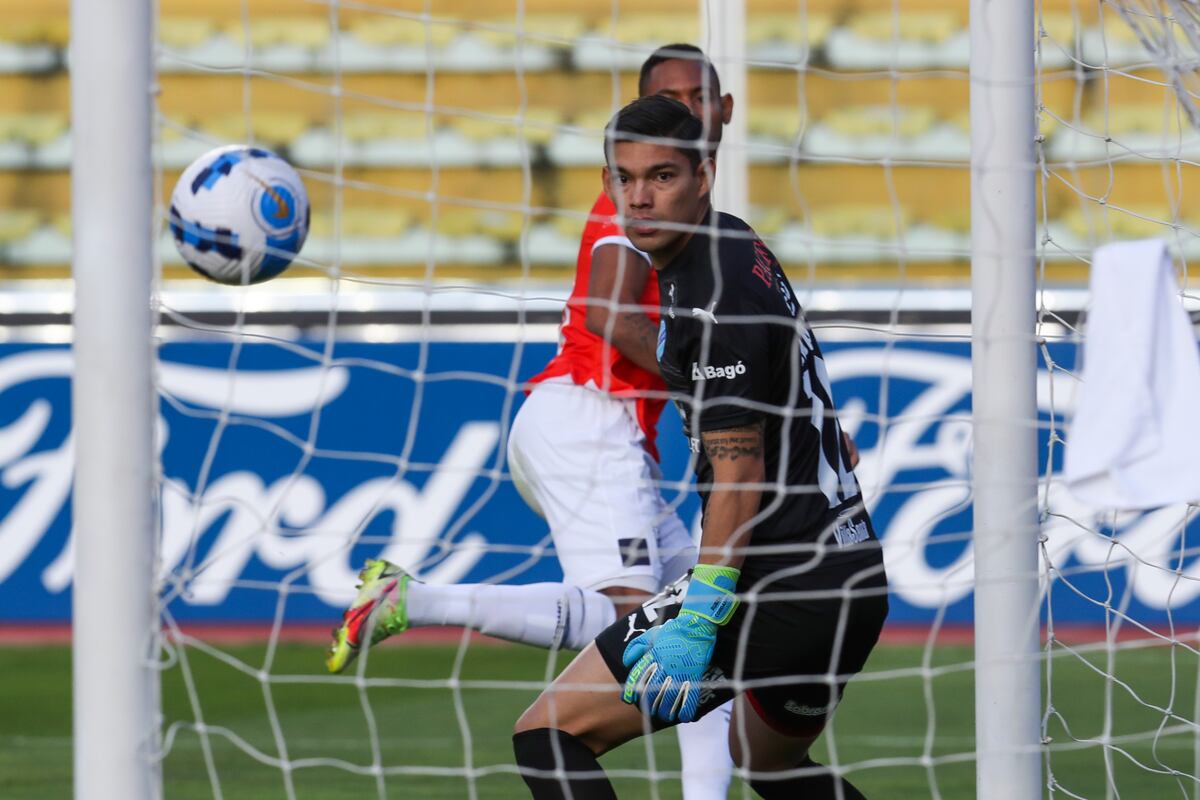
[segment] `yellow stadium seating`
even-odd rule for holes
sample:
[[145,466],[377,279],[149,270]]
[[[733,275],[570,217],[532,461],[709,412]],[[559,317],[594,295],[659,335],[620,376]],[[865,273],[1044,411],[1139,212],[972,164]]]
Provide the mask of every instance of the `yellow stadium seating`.
[[895,135],[913,137],[929,131],[938,119],[933,109],[927,107],[859,106],[851,106],[833,110],[819,121],[841,134],[848,136]]
[[[342,235],[347,236],[375,238],[395,237],[404,233],[414,223],[414,215],[406,209],[393,207],[379,209],[373,208],[356,208],[352,207],[341,210],[340,223]],[[335,234],[334,218],[331,213],[313,213],[310,228],[313,235],[320,237],[329,237]]]
[[51,113],[30,113],[0,114],[0,140],[14,140],[33,145],[42,145],[55,140],[68,131],[68,121],[65,113],[49,112]]
[[603,131],[606,126],[613,116],[615,109],[595,109],[576,115],[571,124],[575,127],[598,134]]
[[555,109],[541,108],[526,109],[524,116],[525,124],[519,127],[515,112],[505,109],[502,113],[506,118],[511,114],[511,118],[499,119],[491,119],[479,117],[459,116],[448,119],[451,128],[476,141],[484,141],[495,138],[521,136],[527,141],[542,144],[550,141],[557,134],[556,127],[563,123],[562,114]]
[[782,140],[790,141],[799,134],[804,116],[799,106],[761,106],[755,105],[749,111],[747,121],[748,131],[753,135]]
[[[306,16],[304,17],[268,17],[252,18],[249,23],[249,33],[250,43],[255,47],[269,47],[275,45],[295,45],[308,48],[318,48],[328,43],[331,33],[328,17]],[[237,41],[241,41],[247,33],[241,20],[235,20],[225,25],[225,32]]]
[[[526,226],[574,242],[599,188],[599,133],[615,108],[634,96],[637,64],[650,48],[671,41],[699,41],[700,27],[694,6],[674,0],[612,3],[608,0],[526,0],[519,20],[510,0],[387,2],[339,7],[335,29],[327,5],[283,0],[250,0],[250,25],[243,27],[243,0],[159,0],[158,38],[169,50],[196,51],[163,66],[159,138],[171,170],[211,142],[256,140],[320,171],[335,148],[333,114],[340,110],[348,186],[339,234],[361,240],[402,238],[429,221],[433,170],[422,159],[437,156],[437,234],[449,238],[491,237],[506,254]],[[937,172],[901,160],[923,160],[948,140],[965,140],[969,124],[963,36],[968,16],[961,0],[748,0],[747,39],[750,59],[760,59],[737,106],[757,144],[791,143],[804,130],[798,163],[784,163],[783,149],[766,147],[751,169],[752,222],[768,237],[789,230],[803,213],[807,227],[821,237],[881,241],[918,227],[961,236],[970,231],[967,168],[950,163]],[[1053,178],[1046,188],[1051,227],[1084,243],[1108,236],[1170,235],[1165,197],[1176,196],[1189,209],[1200,137],[1179,114],[1174,95],[1121,16],[1091,0],[1039,0],[1043,55],[1040,96],[1049,111],[1038,121]],[[0,9],[18,10],[0,28],[4,75],[0,75],[0,142],[8,169],[0,172],[0,243],[69,234],[69,186],[65,142],[69,80],[60,65],[69,37],[66,0],[0,0]],[[536,161],[532,203],[562,209],[543,218],[470,207],[481,201],[514,208],[526,201],[520,157],[548,157],[553,170]],[[354,47],[367,56],[343,67],[341,102],[332,97],[329,52],[336,31],[343,54]],[[314,180],[314,237],[332,237],[331,186]],[[197,70],[191,60],[237,66],[247,37],[267,75]],[[403,111],[388,105],[422,106],[428,89],[420,60],[430,45],[437,65],[431,101],[446,111]],[[1094,65],[1104,54],[1136,67],[1084,74],[1061,67],[1075,57]],[[522,32],[537,64],[518,75],[512,53]],[[1090,167],[1089,161],[1135,153],[1112,166]],[[253,110],[248,120],[241,107],[243,88],[249,88]],[[1166,178],[1159,159],[1183,156]],[[485,53],[465,67],[458,63],[473,47]],[[569,268],[571,246],[551,250]],[[512,144],[518,136],[538,147],[520,151]],[[819,149],[818,134],[824,139],[846,150]],[[518,127],[516,108],[534,102]],[[614,57],[604,37],[625,44]],[[887,197],[891,191],[903,212],[899,220]],[[1101,206],[1097,195],[1133,212]],[[815,69],[793,70],[803,55]],[[868,61],[878,51],[885,67]],[[1081,164],[1064,170],[1055,160]]]
[[51,44],[56,37],[51,32],[52,22],[48,20],[34,19],[30,20],[7,21],[4,25],[0,27],[0,42],[23,45]]
[[37,211],[24,209],[18,209],[12,210],[0,209],[0,243],[9,243],[23,239],[30,235],[38,228],[42,221],[41,215]]
[[1193,228],[1197,225],[1197,215],[1193,214],[1188,217],[1176,216],[1169,208],[1160,205],[1134,206],[1126,209],[1105,205],[1089,204],[1085,206],[1077,205],[1063,213],[1059,219],[1072,233],[1087,241],[1105,241],[1109,239],[1134,239],[1170,236],[1174,219]]
[[44,30],[44,42],[65,48],[70,40],[70,26],[69,19],[63,17],[59,17],[47,21]]
[[238,112],[205,117],[198,122],[198,127],[204,132],[217,140],[231,142],[239,142],[248,140],[248,133],[252,133],[254,140],[271,147],[277,147],[293,141],[312,125],[304,115],[296,113],[253,111],[248,120],[244,113]]
[[824,42],[834,24],[834,18],[830,14],[812,13],[802,16],[798,10],[796,14],[764,14],[748,16],[746,20],[746,43],[751,47],[774,41],[801,43],[802,37],[806,38],[808,45],[818,46]]
[[183,49],[199,46],[215,36],[219,31],[217,21],[211,18],[201,17],[164,17],[159,20],[158,27],[158,37],[163,43],[172,48]]
[[870,12],[855,15],[850,18],[849,27],[856,35],[867,40],[888,42],[894,39],[932,44],[942,43],[965,28],[965,20],[962,14],[949,10],[907,11],[894,15],[892,11]]
[[809,224],[816,235],[828,238],[857,237],[885,239],[893,239],[906,227],[907,215],[902,207],[845,204],[827,206],[813,209],[808,219]]
[[597,32],[602,35],[610,35],[618,41],[633,44],[649,43],[656,46],[669,42],[694,42],[699,40],[700,28],[698,17],[695,13],[674,14],[650,13],[633,13],[621,13],[614,26],[608,20],[597,26]]
[[521,213],[490,210],[484,210],[477,213],[477,232],[508,242],[516,241],[520,236],[526,224],[527,216]]
[[435,47],[444,47],[454,40],[462,30],[456,25],[431,22],[427,24],[423,21],[406,16],[392,16],[380,14],[376,16],[357,18],[347,25],[347,31],[364,43],[385,46],[410,47],[424,47],[427,41]]
[[1084,127],[1093,132],[1100,133],[1107,132],[1116,136],[1134,134],[1165,134],[1169,136],[1178,136],[1184,133],[1192,133],[1189,123],[1172,98],[1169,103],[1145,104],[1134,105],[1130,104],[1094,109],[1084,116]]
[[528,44],[543,45],[559,43],[566,47],[585,32],[587,23],[584,18],[577,14],[526,14],[519,20],[513,16],[490,19],[488,23],[506,30],[478,30],[477,35],[487,42],[497,46],[515,46],[518,29],[528,37]]
[[770,236],[777,234],[790,221],[789,216],[785,210],[777,207],[753,208],[750,217],[750,221],[755,231],[761,235]]
[[389,112],[359,112],[348,114],[342,120],[342,133],[352,141],[368,141],[386,139],[424,139],[428,132],[426,115],[418,112],[405,112],[401,111]]
[[1040,18],[1041,25],[1050,39],[1068,46],[1072,44],[1076,25],[1074,17],[1071,13],[1048,11],[1042,14]]

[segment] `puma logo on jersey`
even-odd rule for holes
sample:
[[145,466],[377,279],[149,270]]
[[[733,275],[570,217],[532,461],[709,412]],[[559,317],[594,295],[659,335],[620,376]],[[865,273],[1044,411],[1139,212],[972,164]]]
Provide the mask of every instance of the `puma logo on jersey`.
[[693,307],[691,311],[693,317],[702,319],[710,322],[714,325],[718,324],[717,318],[714,312],[715,306],[715,302],[710,304],[708,308],[704,309]]

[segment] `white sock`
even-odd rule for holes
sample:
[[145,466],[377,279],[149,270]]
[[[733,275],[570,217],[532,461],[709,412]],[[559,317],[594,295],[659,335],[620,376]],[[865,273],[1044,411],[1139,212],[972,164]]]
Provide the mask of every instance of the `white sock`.
[[676,729],[680,745],[683,794],[684,800],[726,800],[734,766],[728,743],[730,721],[733,701],[731,700],[694,722],[678,725]]
[[465,627],[496,637],[547,648],[557,646],[578,650],[584,647],[615,619],[615,608],[611,600],[601,593],[559,583],[543,583],[519,585],[463,584],[434,585],[411,581],[407,589],[407,611],[409,624],[414,627],[444,625]]

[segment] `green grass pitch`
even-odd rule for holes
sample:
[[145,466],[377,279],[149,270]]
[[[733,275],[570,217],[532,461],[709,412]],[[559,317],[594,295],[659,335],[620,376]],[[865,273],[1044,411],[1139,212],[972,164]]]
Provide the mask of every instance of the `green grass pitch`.
[[[553,668],[544,652],[528,647],[472,644],[462,652],[453,645],[406,644],[382,647],[371,654],[367,678],[384,681],[360,691],[352,680],[320,678],[322,650],[318,645],[280,644],[268,665],[266,646],[221,647],[219,655],[189,646],[185,652],[191,688],[178,659],[164,662],[162,689],[166,729],[172,732],[162,774],[167,798],[213,798],[212,774],[225,800],[285,798],[288,778],[298,799],[375,798],[382,783],[389,798],[468,798],[515,798],[528,797],[512,770],[509,738],[512,722],[535,694],[534,686]],[[1067,797],[1104,798],[1111,782],[1121,797],[1190,797],[1195,735],[1165,710],[1192,719],[1196,673],[1195,656],[1182,648],[1130,648],[1121,649],[1110,666],[1104,653],[1054,658],[1050,684],[1054,710],[1049,723],[1048,773]],[[970,647],[879,646],[864,676],[852,685],[818,757],[855,766],[850,778],[871,798],[973,797],[973,691]],[[15,800],[70,797],[71,785],[70,650],[62,646],[0,648],[0,670],[7,688],[0,696],[0,797]],[[609,772],[629,775],[615,781],[620,798],[678,798],[678,757],[673,733],[664,733],[647,744],[634,742],[602,759]],[[206,740],[197,733],[190,693],[195,692],[209,734]],[[279,735],[293,768],[287,773],[267,762],[280,758]],[[445,682],[453,675],[463,682],[490,681],[491,686],[453,688]],[[373,741],[386,773],[370,775]],[[736,780],[730,797],[754,796]],[[1119,682],[1106,681],[1101,673],[1111,667]],[[1084,741],[1108,736],[1110,747]],[[652,766],[659,773],[653,782],[645,774]],[[274,722],[266,711],[270,703],[278,712]]]

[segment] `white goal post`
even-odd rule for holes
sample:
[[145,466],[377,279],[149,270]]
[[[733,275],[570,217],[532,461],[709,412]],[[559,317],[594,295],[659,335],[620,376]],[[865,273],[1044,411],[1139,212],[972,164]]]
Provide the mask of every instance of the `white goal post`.
[[73,269],[75,285],[72,403],[75,465],[73,509],[75,572],[72,619],[73,655],[74,788],[77,800],[150,800],[159,796],[157,670],[153,665],[156,623],[154,583],[156,469],[153,442],[158,403],[152,380],[152,310],[154,217],[151,139],[153,74],[152,53],[152,0],[71,0],[71,98],[74,153],[72,163]]
[[980,800],[1041,796],[1038,539],[1037,476],[1038,465],[1036,380],[1035,313],[1035,77],[1033,48],[1019,46],[1034,30],[1034,4],[993,0],[972,0],[970,7],[971,258],[972,315],[973,541],[975,557],[975,632],[976,786]]

